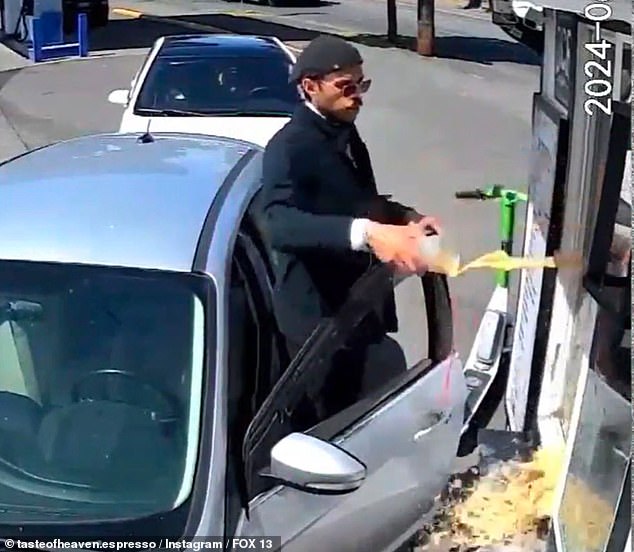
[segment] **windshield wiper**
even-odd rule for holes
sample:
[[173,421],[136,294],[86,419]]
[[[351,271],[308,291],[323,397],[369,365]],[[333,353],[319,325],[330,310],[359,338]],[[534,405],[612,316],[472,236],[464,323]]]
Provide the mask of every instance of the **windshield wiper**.
[[135,108],[135,114],[145,115],[168,116],[221,116],[244,117],[290,117],[293,113],[282,111],[253,111],[237,109],[210,109],[191,111],[187,110],[169,109],[141,108]]
[[206,111],[206,115],[241,117],[289,117],[293,114],[281,111],[252,111],[235,109],[224,110],[218,109],[220,110],[210,110]]
[[141,114],[153,115],[162,116],[204,116],[209,114],[201,111],[193,111],[173,109],[165,109],[143,108],[136,108],[134,113]]

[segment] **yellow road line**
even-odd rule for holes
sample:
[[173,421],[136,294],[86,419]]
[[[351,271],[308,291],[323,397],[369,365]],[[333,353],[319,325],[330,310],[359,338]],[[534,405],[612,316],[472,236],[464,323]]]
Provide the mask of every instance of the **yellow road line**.
[[220,12],[220,13],[235,16],[259,16],[261,17],[266,15],[265,13],[260,11],[254,10],[239,10],[229,10]]
[[143,16],[143,13],[137,10],[130,9],[126,8],[112,8],[111,10],[113,14],[121,15],[132,18],[139,18]]

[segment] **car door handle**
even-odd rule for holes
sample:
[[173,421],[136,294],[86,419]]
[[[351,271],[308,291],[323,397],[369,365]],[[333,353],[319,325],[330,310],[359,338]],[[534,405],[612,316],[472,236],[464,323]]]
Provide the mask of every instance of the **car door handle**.
[[425,426],[420,429],[414,434],[413,439],[416,442],[422,439],[426,435],[434,429],[440,425],[448,422],[451,417],[451,412],[443,416],[440,412],[434,412],[429,415],[427,420]]

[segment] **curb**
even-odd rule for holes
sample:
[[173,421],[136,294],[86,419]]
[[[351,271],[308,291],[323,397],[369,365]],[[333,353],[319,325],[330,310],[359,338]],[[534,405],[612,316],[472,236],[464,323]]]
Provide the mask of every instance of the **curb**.
[[29,149],[4,113],[0,107],[0,150],[2,153],[0,157],[0,164],[18,155],[23,153]]
[[[29,60],[25,63],[13,66],[0,66],[0,74],[11,72],[15,72],[40,67],[45,67],[58,64],[79,63],[92,61],[116,57],[135,56],[147,53],[147,48],[139,48],[128,50],[105,50],[90,54],[86,57],[64,57],[46,60],[36,63]],[[0,42],[0,47],[4,45]]]

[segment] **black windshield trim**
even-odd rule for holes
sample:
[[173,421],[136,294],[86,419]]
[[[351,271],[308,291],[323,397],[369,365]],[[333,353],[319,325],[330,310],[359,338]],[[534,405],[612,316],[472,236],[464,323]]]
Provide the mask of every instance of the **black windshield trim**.
[[248,56],[243,53],[238,51],[230,52],[226,51],[212,53],[208,51],[197,53],[180,53],[170,52],[157,55],[155,62],[159,61],[164,62],[183,62],[206,60],[232,60],[236,59],[247,60],[262,60],[262,59],[287,62],[291,66],[293,61],[282,51],[271,51],[254,55],[251,51]]

